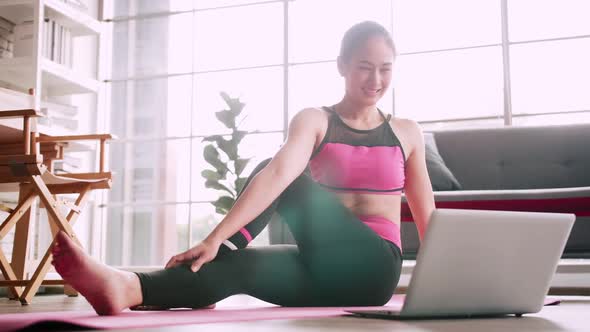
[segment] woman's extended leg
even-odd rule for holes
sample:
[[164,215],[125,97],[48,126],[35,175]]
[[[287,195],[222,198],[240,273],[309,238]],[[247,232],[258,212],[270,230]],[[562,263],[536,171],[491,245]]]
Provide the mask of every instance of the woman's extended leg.
[[277,199],[277,210],[289,226],[297,242],[297,246],[248,248],[226,252],[204,266],[194,274],[186,265],[150,273],[138,273],[142,287],[144,305],[179,307],[197,307],[207,305],[234,294],[245,293],[269,302],[285,306],[366,305],[384,304],[391,296],[399,278],[401,266],[401,255],[398,248],[382,239],[346,209],[335,196],[323,190],[303,173]]
[[279,245],[255,248],[248,248],[230,252],[204,265],[198,272],[194,273],[185,265],[153,272],[136,274],[111,268],[92,259],[63,232],[59,232],[52,252],[54,256],[53,264],[60,275],[89,301],[97,313],[104,315],[116,314],[125,309],[142,304],[162,308],[190,307],[195,308],[205,307],[231,295],[241,293],[249,294],[268,302],[289,306],[302,306],[313,302],[309,297],[312,292],[308,273],[301,263],[296,245]]
[[274,245],[262,247],[252,247],[230,252],[210,262],[203,265],[199,271],[193,272],[186,266],[181,266],[149,273],[137,274],[140,278],[143,296],[143,304],[171,307],[201,307],[209,305],[235,294],[247,294],[268,302],[285,306],[301,306],[311,302],[311,281],[308,273],[299,256],[299,251],[295,245]]
[[[271,248],[249,249],[243,253],[243,259],[237,257],[231,251],[242,249],[266,227],[277,206],[278,200],[274,201],[263,213],[223,243],[218,252],[217,263],[211,262],[202,268],[207,271],[217,271],[222,270],[228,272],[219,274],[218,280],[228,287],[208,296],[197,296],[188,302],[179,297],[176,291],[169,293],[174,299],[157,298],[151,300],[149,295],[168,294],[157,290],[159,285],[154,286],[155,291],[147,291],[147,301],[143,301],[142,291],[138,276],[134,273],[113,269],[97,262],[87,255],[64,234],[59,234],[53,250],[53,263],[59,273],[86,297],[99,314],[114,314],[127,307],[137,306],[142,303],[163,303],[162,307],[176,307],[180,306],[201,307],[217,302],[209,299],[223,298],[226,293],[234,291],[239,286],[248,286],[252,289],[261,289],[257,296],[271,302],[282,302],[293,305],[307,302],[302,295],[308,293],[295,286],[307,287],[303,276],[300,272],[300,263],[297,257],[298,251],[296,246],[278,246]],[[255,279],[242,274],[239,279],[244,283],[238,285],[223,279],[234,279],[241,271],[231,271],[233,267],[241,267],[249,260],[256,260],[257,272]],[[172,284],[183,280],[188,270],[176,268],[166,273],[162,271],[154,273],[154,277],[170,280]],[[257,165],[245,183],[244,189],[260,171],[271,161],[270,157]],[[280,289],[278,285],[272,286],[276,281],[293,285],[281,294],[271,290]],[[216,289],[208,286],[212,280],[206,278],[212,273],[207,272],[199,283],[203,289]],[[266,293],[263,287],[256,287],[258,283],[270,285],[268,289],[271,293]],[[275,276],[280,278],[268,278],[264,276]],[[257,254],[261,259],[253,259]],[[193,293],[200,293],[198,288]],[[225,259],[219,258],[229,254]]]
[[[56,253],[56,268],[61,275],[87,298],[98,313],[113,314],[127,307],[140,304],[137,299],[141,299],[141,304],[165,307],[202,307],[234,294],[245,293],[269,302],[286,306],[375,305],[383,304],[389,299],[398,280],[401,267],[401,256],[398,248],[382,239],[353,215],[331,194],[324,191],[303,173],[278,198],[277,209],[292,231],[298,246],[272,246],[260,248],[249,248],[227,252],[202,267],[198,272],[194,273],[185,265],[149,273],[138,273],[139,281],[131,274],[115,270],[93,261],[79,249],[71,249],[75,246],[69,238],[61,236],[61,253]],[[124,280],[129,282],[124,291],[113,286],[114,282]],[[96,281],[95,286],[89,287],[88,280]]]

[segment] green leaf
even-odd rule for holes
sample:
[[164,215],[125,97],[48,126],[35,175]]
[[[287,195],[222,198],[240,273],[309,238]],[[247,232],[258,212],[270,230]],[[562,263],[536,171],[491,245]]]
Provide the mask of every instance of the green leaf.
[[220,196],[213,204],[213,205],[219,208],[221,208],[229,211],[234,204],[235,200],[233,197],[227,196]]
[[230,109],[231,111],[236,117],[240,115],[243,110],[245,106],[245,103],[239,101],[239,99],[234,99],[230,105]]
[[216,213],[223,215],[225,215],[230,211],[226,210],[225,210],[221,208],[216,207]]
[[216,207],[216,212],[223,215],[226,215],[234,204],[235,203],[235,199],[231,197],[227,196],[220,196],[216,201],[211,203]]
[[219,158],[219,153],[216,148],[212,145],[207,145],[204,149],[203,155],[205,160],[216,169],[219,174],[220,174],[222,178],[225,178],[226,173],[230,170],[229,169],[226,164],[223,163]]
[[230,195],[235,196],[235,193],[230,189],[217,181],[207,180],[205,183],[205,187],[214,189],[219,190],[223,190],[229,193]]
[[236,190],[236,191],[238,194],[239,195],[242,191],[247,181],[247,178],[237,178],[234,183]]
[[236,160],[238,157],[238,146],[233,141],[229,140],[221,139],[218,143],[219,146],[222,151],[224,151],[231,161],[232,160]]
[[247,165],[251,159],[252,158],[243,159],[245,158],[239,158],[234,162],[235,174],[236,176],[240,176],[244,169]]
[[216,142],[219,148],[227,155],[230,160],[235,160],[238,158],[237,154],[238,146],[232,140],[228,140],[224,139],[221,135],[213,135],[204,138],[203,141],[212,141]]
[[201,173],[202,177],[206,179],[206,180],[217,181],[223,179],[221,175],[217,172],[210,170],[206,169],[208,170],[203,170]]
[[232,141],[236,146],[239,145],[239,144],[246,135],[249,132],[245,131],[236,130],[232,132]]
[[217,119],[223,123],[227,128],[232,129],[236,127],[235,123],[236,115],[230,110],[223,110],[215,113]]
[[245,104],[239,101],[239,98],[231,98],[228,94],[224,92],[220,92],[221,97],[223,98],[226,103],[230,108],[230,112],[234,113],[234,118],[240,115],[240,114],[245,106]]
[[223,92],[220,92],[220,96],[223,98],[226,103],[226,104],[230,105],[231,103],[232,98],[225,92],[221,91]]

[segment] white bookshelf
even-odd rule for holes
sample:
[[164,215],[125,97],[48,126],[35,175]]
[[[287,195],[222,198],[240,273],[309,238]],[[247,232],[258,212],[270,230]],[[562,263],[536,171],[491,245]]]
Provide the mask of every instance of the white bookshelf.
[[[99,77],[101,41],[103,40],[103,23],[97,20],[98,0],[85,1],[94,17],[62,0],[0,0],[0,16],[18,25],[25,21],[29,22],[25,35],[32,36],[32,43],[20,48],[17,57],[0,59],[0,81],[11,90],[0,89],[0,106],[10,109],[31,108],[41,110],[47,107],[47,101],[67,105],[73,105],[74,113],[70,116],[80,124],[75,130],[51,121],[47,126],[35,120],[35,129],[44,134],[58,136],[93,132],[93,119],[98,111],[104,84]],[[40,209],[34,207],[31,234],[50,234],[45,216],[37,213]],[[43,253],[52,239],[47,236],[38,236],[34,245],[30,245],[28,254],[31,258]],[[97,155],[93,142],[68,143],[67,149],[69,153],[77,151]],[[83,244],[90,242],[91,235],[98,226],[88,223],[78,222],[78,232]],[[92,164],[92,157],[82,161],[82,171]],[[62,34],[57,40],[49,22],[56,30],[58,25]],[[16,31],[13,57],[17,52]],[[26,94],[31,88],[36,92],[33,96]],[[91,218],[91,212],[82,218]],[[49,58],[58,59],[54,61]]]
[[[31,88],[46,94],[46,96],[59,96],[83,93],[97,93],[99,89],[99,82],[97,77],[87,77],[66,66],[50,60],[43,56],[41,50],[43,31],[43,24],[39,24],[46,18],[51,19],[70,29],[73,38],[80,36],[100,36],[102,29],[101,23],[97,20],[69,5],[59,0],[0,0],[0,16],[14,22],[19,22],[25,19],[33,19],[34,23],[33,52],[28,56],[4,59],[0,59],[0,80],[5,81],[25,91]],[[37,97],[42,98],[38,93]]]
[[31,17],[32,11],[36,5],[44,5],[45,18],[49,18],[53,19],[72,30],[73,34],[77,36],[88,35],[99,35],[101,32],[101,25],[99,21],[80,11],[58,0],[2,0],[0,3],[0,11],[2,16],[14,22],[19,20],[23,17]]
[[44,0],[45,4],[46,17],[52,18],[61,23],[65,26],[71,29],[75,36],[88,35],[99,35],[101,32],[101,26],[100,22],[62,2],[55,0]]

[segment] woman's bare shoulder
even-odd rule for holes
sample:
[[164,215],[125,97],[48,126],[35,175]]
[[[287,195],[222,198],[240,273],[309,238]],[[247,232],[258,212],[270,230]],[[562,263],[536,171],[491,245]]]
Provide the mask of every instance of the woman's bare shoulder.
[[324,120],[328,118],[328,113],[324,110],[320,108],[314,107],[309,107],[301,110],[297,112],[294,118],[297,117],[303,119],[301,120],[310,121]]
[[328,112],[320,108],[310,107],[301,110],[295,114],[291,121],[291,125],[295,124],[295,123],[303,125],[312,127],[320,131],[324,130],[327,125],[328,116]]
[[413,134],[421,134],[422,132],[421,126],[414,120],[405,118],[396,117],[392,117],[391,121],[392,125],[394,125],[403,130],[409,132]]
[[405,150],[413,151],[417,147],[424,144],[423,141],[423,132],[421,126],[414,120],[405,118],[395,117],[391,117],[390,123],[396,134],[405,146]]

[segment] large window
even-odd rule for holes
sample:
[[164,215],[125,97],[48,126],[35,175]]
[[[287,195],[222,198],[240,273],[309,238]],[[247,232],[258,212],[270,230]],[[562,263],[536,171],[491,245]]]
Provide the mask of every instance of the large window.
[[[376,20],[392,32],[398,50],[393,87],[381,101],[380,107],[386,112],[420,121],[425,129],[590,122],[590,21],[587,16],[590,6],[587,1],[531,0],[444,0],[274,0],[119,0],[110,2],[112,64],[108,78],[110,114],[108,127],[121,139],[111,145],[111,164],[116,174],[113,188],[104,203],[106,227],[106,262],[117,265],[160,265],[171,255],[204,238],[221,219],[210,202],[218,197],[218,191],[206,188],[200,172],[208,166],[203,157],[203,137],[212,134],[228,134],[228,130],[216,118],[214,113],[226,107],[218,92],[224,91],[246,103],[241,128],[250,132],[239,147],[243,156],[253,158],[245,173],[249,173],[258,162],[273,155],[282,144],[288,122],[298,110],[310,106],[330,105],[342,98],[343,82],[337,72],[335,60],[343,33],[352,24],[365,20]],[[255,243],[268,243],[268,234],[264,231]]]

